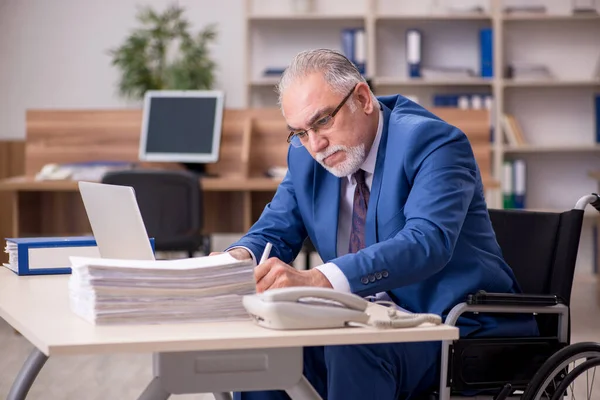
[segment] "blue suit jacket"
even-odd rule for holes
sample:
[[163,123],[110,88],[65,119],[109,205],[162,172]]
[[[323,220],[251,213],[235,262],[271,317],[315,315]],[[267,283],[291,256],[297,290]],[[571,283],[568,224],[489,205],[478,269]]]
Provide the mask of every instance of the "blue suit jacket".
[[[367,247],[358,253],[339,256],[335,253],[341,180],[328,172],[317,163],[304,148],[290,147],[288,155],[288,172],[270,203],[248,233],[232,246],[247,246],[258,260],[268,240],[274,245],[271,254],[289,264],[295,259],[305,238],[309,236],[323,261],[336,263],[348,279],[353,293],[364,296],[386,291],[397,304],[410,311],[434,313],[445,316],[454,305],[466,300],[467,295],[481,289],[491,292],[519,292],[513,272],[504,261],[488,216],[480,174],[469,142],[464,133],[402,96],[379,97],[383,111],[384,121],[368,207],[366,237]],[[460,318],[461,335],[476,333],[480,336],[536,335],[537,327],[532,316],[510,319],[481,315]]]

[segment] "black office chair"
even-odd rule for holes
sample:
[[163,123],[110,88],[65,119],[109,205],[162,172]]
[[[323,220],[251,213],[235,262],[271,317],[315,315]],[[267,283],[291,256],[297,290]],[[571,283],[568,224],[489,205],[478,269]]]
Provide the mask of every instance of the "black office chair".
[[550,387],[550,380],[554,386],[566,375],[565,365],[579,356],[590,358],[600,356],[600,346],[583,344],[570,346],[570,317],[569,306],[585,206],[590,204],[600,211],[600,197],[596,194],[580,198],[573,210],[560,213],[526,211],[522,210],[489,210],[490,216],[497,239],[505,259],[513,270],[524,294],[514,295],[496,294],[481,292],[471,294],[465,301],[452,309],[446,319],[445,324],[455,325],[460,315],[473,312],[510,314],[523,313],[536,315],[541,336],[533,338],[462,338],[458,340],[443,342],[439,391],[432,396],[443,400],[473,392],[493,394],[498,400],[525,390],[522,400],[539,397],[539,387],[543,382]]
[[210,237],[202,234],[203,220],[203,198],[200,180],[196,174],[186,171],[151,169],[134,169],[109,172],[102,179],[102,183],[130,186],[134,188],[141,214],[149,236],[155,238],[155,251],[186,251],[191,258],[196,251],[200,249],[207,255],[210,251]]

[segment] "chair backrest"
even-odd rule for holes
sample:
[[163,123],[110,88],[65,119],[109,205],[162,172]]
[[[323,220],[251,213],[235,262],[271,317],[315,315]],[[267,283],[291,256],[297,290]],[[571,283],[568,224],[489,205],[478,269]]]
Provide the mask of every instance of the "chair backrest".
[[151,169],[134,169],[109,172],[102,179],[102,183],[130,186],[134,188],[138,204],[149,236],[155,238],[155,247],[157,251],[188,251],[197,249],[202,242],[203,211],[203,201],[200,181],[197,175],[187,171]]
[[[583,221],[583,210],[572,210],[560,213],[489,209],[489,213],[494,230],[505,260],[512,269],[523,292],[530,294],[550,294],[557,295],[566,305],[570,304],[571,293],[580,238]],[[553,319],[541,314],[538,318],[541,333],[546,334],[556,330],[556,325],[549,321]]]

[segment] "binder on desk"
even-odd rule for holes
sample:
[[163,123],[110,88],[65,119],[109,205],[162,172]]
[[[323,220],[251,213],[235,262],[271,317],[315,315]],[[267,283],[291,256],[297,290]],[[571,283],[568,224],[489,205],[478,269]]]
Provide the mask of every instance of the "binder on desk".
[[[67,237],[43,237],[21,238],[6,238],[5,252],[9,255],[8,263],[4,263],[3,265],[19,275],[36,275],[71,274],[71,265],[70,256],[93,257],[100,257],[98,246],[93,236],[69,236]],[[154,238],[150,240],[154,249]]]
[[94,237],[90,236],[78,236],[74,237],[48,237],[26,238],[6,238],[6,244],[5,251],[9,256],[9,262],[3,265],[20,275],[67,274],[71,272],[69,257],[77,255],[84,256],[84,255],[100,257],[98,248]]

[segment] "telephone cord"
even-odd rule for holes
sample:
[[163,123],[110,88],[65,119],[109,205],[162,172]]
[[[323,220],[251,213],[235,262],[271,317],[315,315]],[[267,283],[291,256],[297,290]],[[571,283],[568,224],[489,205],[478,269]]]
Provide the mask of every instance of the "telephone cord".
[[388,320],[375,320],[371,323],[376,327],[381,328],[406,328],[415,327],[425,323],[430,323],[436,325],[442,324],[442,318],[435,314],[429,313],[407,314],[399,312],[396,308],[396,304],[390,301],[381,300],[374,303],[378,304],[391,306],[387,310]]

